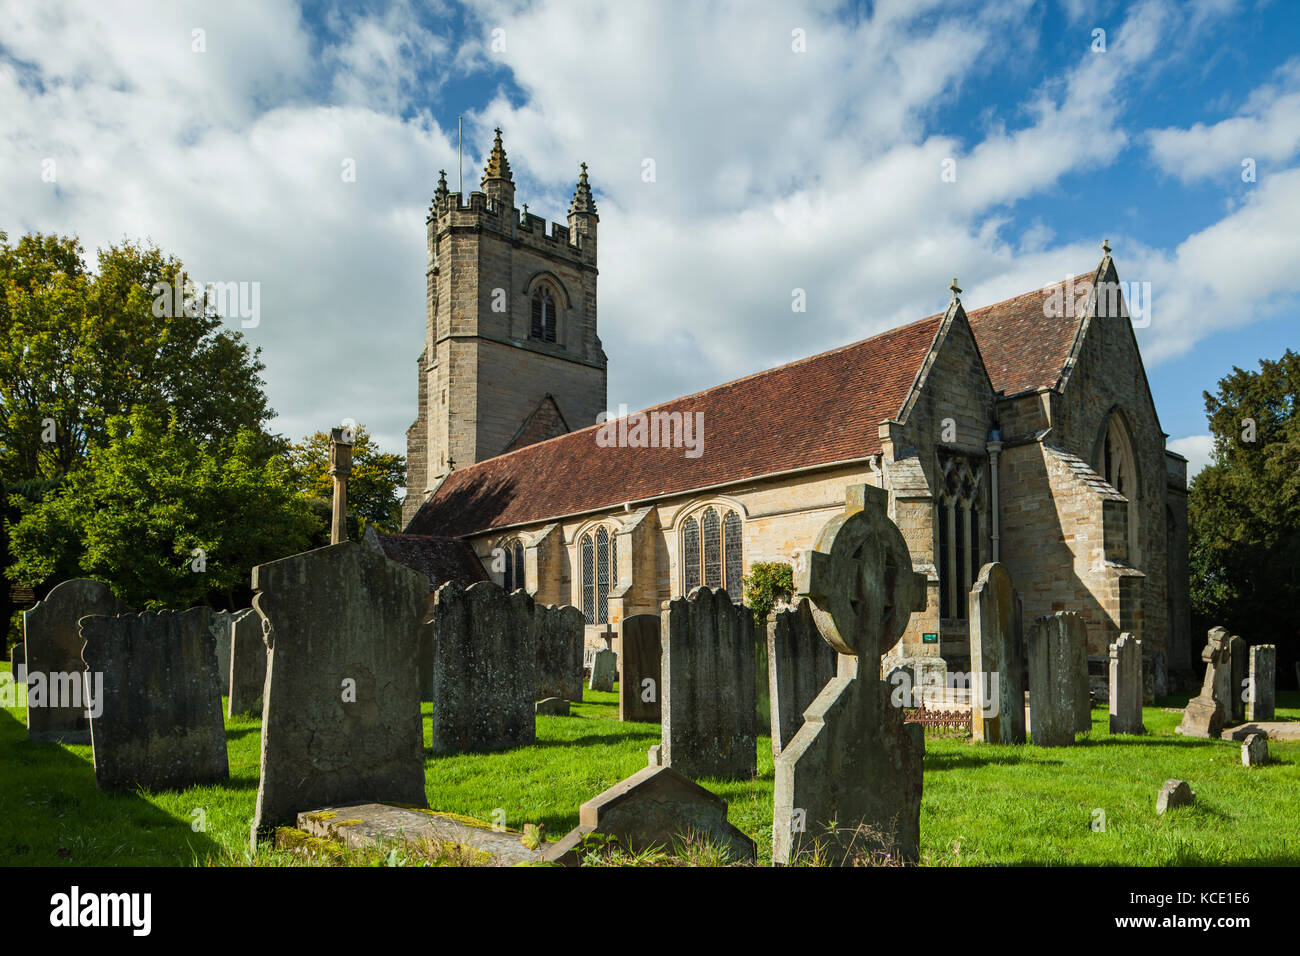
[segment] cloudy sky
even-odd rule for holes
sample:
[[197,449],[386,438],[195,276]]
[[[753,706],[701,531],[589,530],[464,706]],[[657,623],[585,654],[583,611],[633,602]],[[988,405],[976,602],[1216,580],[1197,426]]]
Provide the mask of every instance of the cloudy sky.
[[[588,162],[601,217],[600,332],[610,361],[609,402],[637,408],[867,336],[943,309],[953,275],[971,309],[1093,267],[1108,237],[1123,281],[1151,284],[1150,324],[1138,332],[1162,423],[1174,447],[1199,464],[1209,447],[1201,393],[1235,365],[1249,368],[1295,344],[1300,283],[1300,14],[1296,3],[1196,0],[1026,2],[736,3],[292,3],[287,0],[133,3],[0,2],[0,230],[76,233],[89,251],[124,238],[156,242],[204,281],[261,283],[261,322],[244,333],[262,349],[276,429],[292,437],[354,417],[397,452],[415,412],[415,361],[424,331],[424,219],[440,167],[457,186],[457,116],[465,120],[465,190],[476,188],[493,127],[502,126],[521,204],[562,222],[580,161]],[[791,314],[794,288],[806,290],[807,313]]]

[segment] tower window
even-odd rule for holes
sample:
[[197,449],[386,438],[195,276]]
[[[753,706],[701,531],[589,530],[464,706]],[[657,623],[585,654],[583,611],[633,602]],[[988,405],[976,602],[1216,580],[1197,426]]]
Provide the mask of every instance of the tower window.
[[533,295],[531,302],[531,319],[530,338],[549,343],[556,343],[556,316],[554,299],[549,289],[540,288]]

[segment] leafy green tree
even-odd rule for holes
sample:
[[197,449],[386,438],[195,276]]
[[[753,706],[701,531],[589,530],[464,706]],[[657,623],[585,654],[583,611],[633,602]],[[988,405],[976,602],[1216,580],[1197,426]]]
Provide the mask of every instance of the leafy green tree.
[[[372,523],[384,531],[398,531],[401,527],[401,502],[396,490],[405,485],[405,459],[401,455],[382,452],[364,427],[355,427],[352,457],[352,471],[347,488],[349,535],[362,533],[366,524]],[[329,433],[318,431],[292,446],[289,454],[294,482],[301,492],[319,501],[330,502],[333,494],[333,480],[329,473]]]
[[1300,600],[1300,354],[1289,349],[1278,361],[1261,360],[1258,373],[1235,368],[1218,383],[1217,393],[1204,395],[1214,445],[1212,460],[1193,480],[1189,494],[1191,597],[1198,628],[1219,624],[1255,643],[1278,643],[1280,665],[1295,658],[1295,624],[1284,613]]
[[750,574],[743,578],[744,603],[752,609],[755,625],[761,633],[765,633],[767,617],[779,600],[789,600],[793,593],[793,569],[789,564],[778,562],[757,562],[751,565]]
[[140,406],[164,420],[174,419],[181,434],[216,445],[243,428],[260,429],[271,416],[259,376],[265,367],[240,333],[225,329],[212,304],[201,291],[185,302],[186,276],[181,262],[154,247],[125,243],[98,251],[96,273],[87,269],[82,248],[75,238],[28,234],[12,245],[0,232],[0,476],[12,481],[65,475],[80,465],[91,447],[106,440],[108,420]]
[[206,601],[233,606],[238,593],[247,591],[252,566],[304,550],[319,529],[306,497],[294,488],[283,457],[265,457],[264,436],[252,428],[240,428],[213,447],[186,434],[176,415],[165,422],[148,410],[138,409],[128,418],[117,416],[107,421],[107,441],[90,449],[86,463],[67,477],[62,489],[30,508],[11,530],[11,548],[15,561],[12,577],[24,584],[81,574],[110,581],[119,597],[138,607],[183,607]]

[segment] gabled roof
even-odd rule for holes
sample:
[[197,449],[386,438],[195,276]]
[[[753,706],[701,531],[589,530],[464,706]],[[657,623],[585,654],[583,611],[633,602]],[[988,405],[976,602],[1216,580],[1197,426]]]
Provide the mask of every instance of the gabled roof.
[[[1059,310],[1045,308],[1045,303],[1055,295],[1061,294],[1069,279],[966,313],[994,389],[1010,395],[1034,389],[1055,387],[1073,347],[1082,316],[1073,304]],[[1076,276],[1073,281],[1074,298],[1087,296],[1096,273],[1094,269]],[[1065,314],[1047,314],[1054,311]]]
[[880,452],[879,423],[898,414],[943,319],[937,315],[855,343],[655,406],[642,412],[703,415],[703,449],[699,457],[687,457],[683,448],[603,447],[597,442],[600,424],[452,471],[407,526],[406,532],[461,536],[495,528],[525,524],[797,469],[859,459]]

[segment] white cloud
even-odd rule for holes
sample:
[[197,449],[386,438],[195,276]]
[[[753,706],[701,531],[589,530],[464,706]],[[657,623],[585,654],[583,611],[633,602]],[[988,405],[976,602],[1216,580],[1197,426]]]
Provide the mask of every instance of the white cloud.
[[1209,434],[1204,434],[1185,437],[1166,442],[1168,449],[1188,459],[1187,472],[1187,479],[1189,483],[1204,467],[1210,463],[1214,445],[1214,437]]

